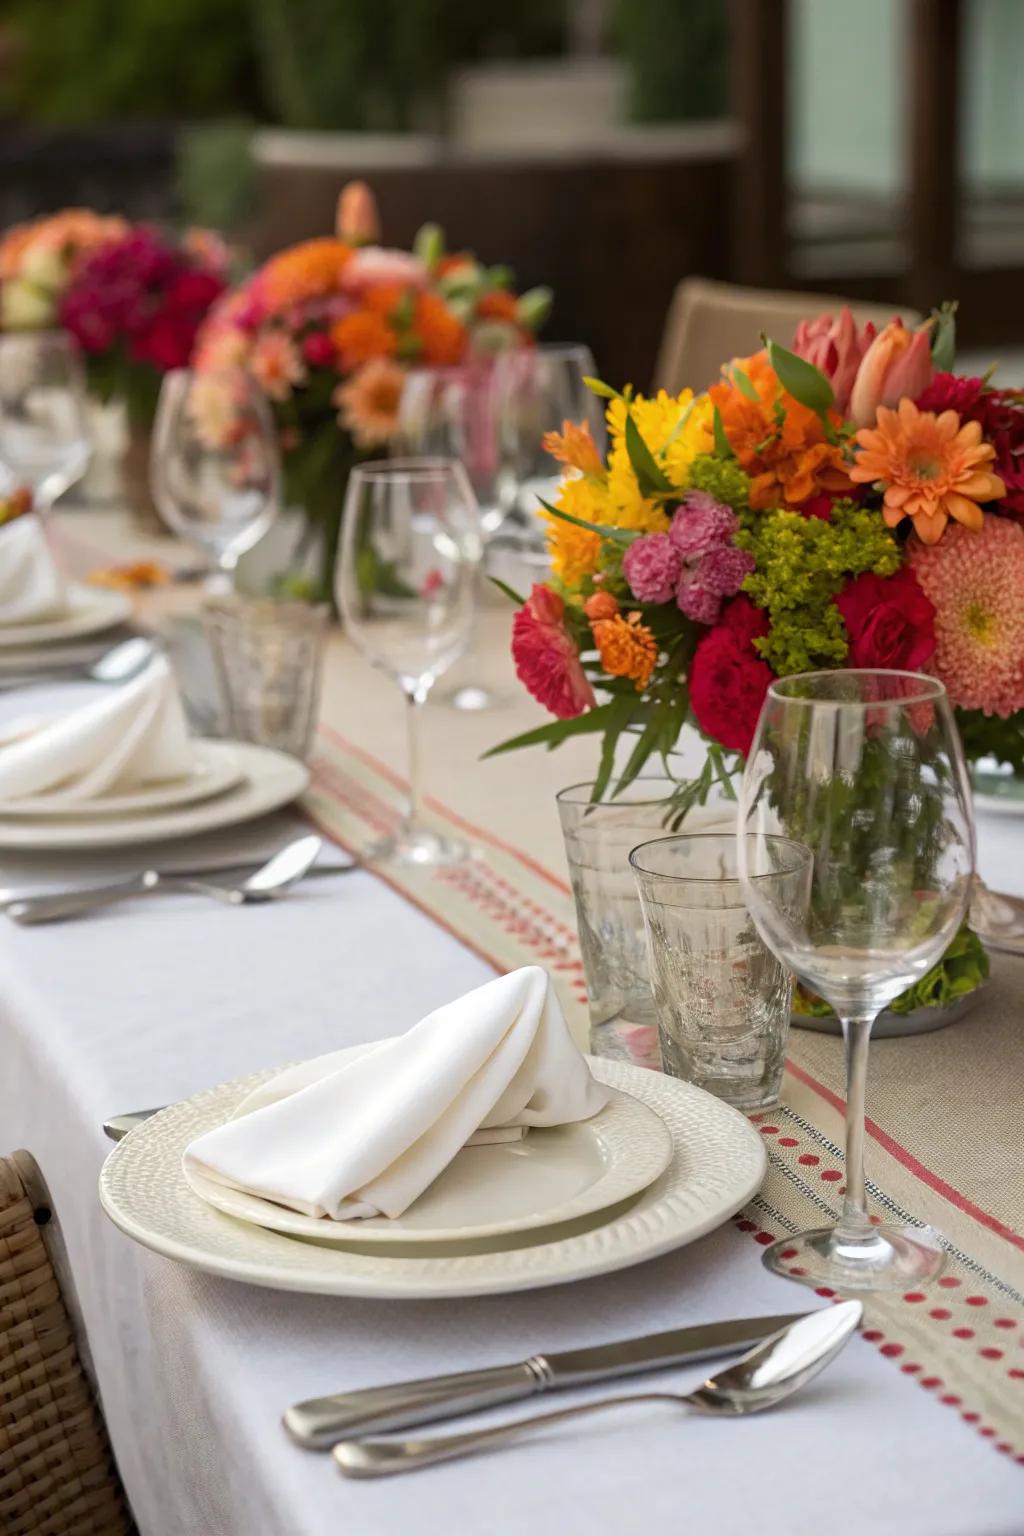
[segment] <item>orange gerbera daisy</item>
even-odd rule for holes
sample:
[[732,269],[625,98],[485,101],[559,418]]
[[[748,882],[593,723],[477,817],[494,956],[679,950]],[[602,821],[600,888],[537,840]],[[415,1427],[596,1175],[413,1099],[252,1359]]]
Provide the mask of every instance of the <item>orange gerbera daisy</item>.
[[935,544],[941,537],[950,517],[978,532],[984,524],[980,504],[1004,496],[1004,482],[987,467],[995,458],[995,447],[982,441],[981,424],[971,421],[962,426],[958,414],[951,409],[938,414],[920,411],[911,399],[903,398],[896,409],[879,406],[875,428],[862,428],[857,434],[858,453],[850,476],[857,482],[880,482],[884,491],[883,515],[887,526],[894,527],[905,517],[910,517],[919,538],[927,545]]
[[[794,399],[782,387],[769,362],[766,349],[746,359],[737,359],[733,366],[742,369],[753,387],[753,399],[726,377],[708,391],[712,404],[718,408],[726,437],[742,469],[751,477],[750,505],[757,510],[782,505],[799,506],[819,492],[841,494],[850,490],[840,445],[829,443],[819,415]],[[842,419],[833,412],[836,427]]]
[[620,676],[634,680],[638,691],[642,691],[649,681],[657,660],[658,648],[651,630],[642,623],[639,612],[631,612],[626,619],[620,614],[593,622],[591,627],[604,669],[610,676]]
[[463,325],[439,296],[430,292],[419,292],[416,297],[414,316],[414,330],[422,343],[422,360],[428,364],[438,366],[454,365],[462,359],[466,344],[466,334]]
[[331,400],[338,410],[340,424],[350,431],[356,444],[361,447],[373,447],[386,443],[395,428],[406,373],[399,364],[384,358],[376,358],[355,372],[351,378],[337,387]]
[[397,338],[385,319],[378,313],[361,309],[346,315],[332,326],[329,334],[344,370],[349,371],[371,360],[393,356],[396,349]]
[[564,420],[561,433],[550,431],[544,435],[543,444],[545,451],[561,463],[584,473],[599,476],[604,476],[604,465],[591,433],[589,424]]
[[399,284],[387,283],[369,287],[361,296],[361,302],[364,307],[386,318],[391,318],[409,290]]
[[279,313],[295,304],[335,292],[339,286],[340,274],[352,255],[352,248],[343,242],[333,239],[324,238],[303,242],[275,256],[264,267],[259,280],[260,294],[270,313]]

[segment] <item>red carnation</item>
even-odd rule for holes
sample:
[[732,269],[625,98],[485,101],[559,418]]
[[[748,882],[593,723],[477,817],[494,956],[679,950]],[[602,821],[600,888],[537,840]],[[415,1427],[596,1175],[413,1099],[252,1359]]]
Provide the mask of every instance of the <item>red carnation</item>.
[[920,410],[940,414],[946,410],[952,410],[962,417],[969,416],[982,394],[984,383],[980,377],[959,377],[949,372],[939,372],[934,375],[931,382],[915,402]]
[[724,607],[720,621],[702,637],[696,649],[690,675],[690,694],[693,713],[701,730],[725,747],[746,754],[749,750],[767,688],[774,679],[773,671],[753,650],[753,639],[768,632],[768,618],[742,593]]
[[533,697],[560,718],[574,718],[595,703],[594,693],[583,667],[575,644],[564,623],[564,603],[561,597],[544,586],[535,583],[528,599],[513,619],[512,653],[517,674]]
[[982,393],[968,417],[981,424],[983,436],[996,448],[996,459],[992,467],[1004,482],[1007,494],[994,505],[993,511],[1024,521],[1024,390],[993,390]]
[[935,652],[935,608],[920,586],[912,570],[905,566],[888,578],[866,573],[853,580],[834,598],[846,625],[850,641],[849,664],[854,667],[920,671]]

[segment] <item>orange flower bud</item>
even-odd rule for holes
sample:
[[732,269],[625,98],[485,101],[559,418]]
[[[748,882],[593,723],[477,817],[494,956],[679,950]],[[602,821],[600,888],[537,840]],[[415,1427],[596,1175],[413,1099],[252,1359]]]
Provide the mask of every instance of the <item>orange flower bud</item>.
[[619,602],[612,593],[604,591],[597,591],[588,598],[583,606],[586,617],[593,623],[602,620],[613,618],[619,611]]
[[370,188],[364,181],[348,182],[339,195],[336,213],[336,231],[339,240],[354,245],[367,245],[379,242],[381,233],[379,215],[375,198]]

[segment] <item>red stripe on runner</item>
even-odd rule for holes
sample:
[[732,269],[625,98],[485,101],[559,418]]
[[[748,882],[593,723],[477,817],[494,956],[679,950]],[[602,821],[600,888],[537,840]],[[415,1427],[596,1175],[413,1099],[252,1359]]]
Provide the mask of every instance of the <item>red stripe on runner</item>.
[[[897,1142],[875,1122],[865,1116],[865,1131],[908,1171],[962,1212],[1024,1252],[1024,1237],[975,1204],[938,1175],[929,1169]],[[810,1088],[845,1116],[845,1100],[787,1058],[787,1070],[799,1081]]]
[[[447,805],[432,796],[427,796],[427,803],[439,810],[456,826],[512,857],[567,896],[573,894],[570,885],[531,857],[491,832],[465,819]],[[320,727],[321,733],[333,739],[340,747],[371,767],[395,787],[404,792],[408,790],[408,781],[364,748],[344,737],[336,729],[324,723]]]

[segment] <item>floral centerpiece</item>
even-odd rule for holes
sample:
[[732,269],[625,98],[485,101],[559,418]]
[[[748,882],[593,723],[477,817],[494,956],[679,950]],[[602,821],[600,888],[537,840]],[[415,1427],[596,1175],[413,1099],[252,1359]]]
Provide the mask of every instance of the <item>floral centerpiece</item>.
[[133,420],[147,426],[152,418],[163,373],[187,365],[201,320],[228,283],[229,252],[217,236],[195,229],[178,238],[116,216],[102,216],[85,209],[71,209],[11,229],[0,242],[0,329],[16,330],[62,327],[75,338],[84,355],[90,389],[99,399],[123,398]]
[[[507,267],[484,267],[469,252],[447,254],[441,230],[431,225],[419,231],[412,252],[380,247],[378,214],[369,188],[354,182],[340,194],[335,236],[307,241],[277,254],[215,306],[200,333],[194,364],[200,372],[243,367],[253,374],[271,400],[279,427],[289,500],[305,512],[311,536],[322,541],[324,587],[329,588],[347,474],[353,462],[382,453],[393,432],[406,369],[415,364],[446,367],[530,344],[550,305],[550,293],[540,289],[516,296]],[[217,404],[211,394],[211,431]]]
[[[523,599],[513,622],[512,649],[519,678],[556,718],[495,751],[594,732],[602,740],[596,792],[603,795],[619,759],[619,784],[629,784],[655,754],[672,775],[672,754],[684,725],[696,726],[707,746],[699,777],[679,782],[680,814],[742,768],[766,691],[774,677],[843,666],[924,671],[946,684],[970,758],[992,753],[1020,768],[1024,761],[1024,396],[953,372],[954,312],[947,306],[914,332],[897,320],[876,334],[872,325],[859,330],[848,311],[801,324],[790,350],[770,340],[754,356],[731,361],[708,391],[650,398],[591,382],[608,403],[609,454],[602,460],[587,429],[569,423],[547,443],[567,469],[557,501],[546,509],[552,575]],[[634,743],[623,763],[616,749],[625,732]],[[979,978],[974,955],[962,991]],[[935,997],[949,990],[946,975],[935,979]]]

